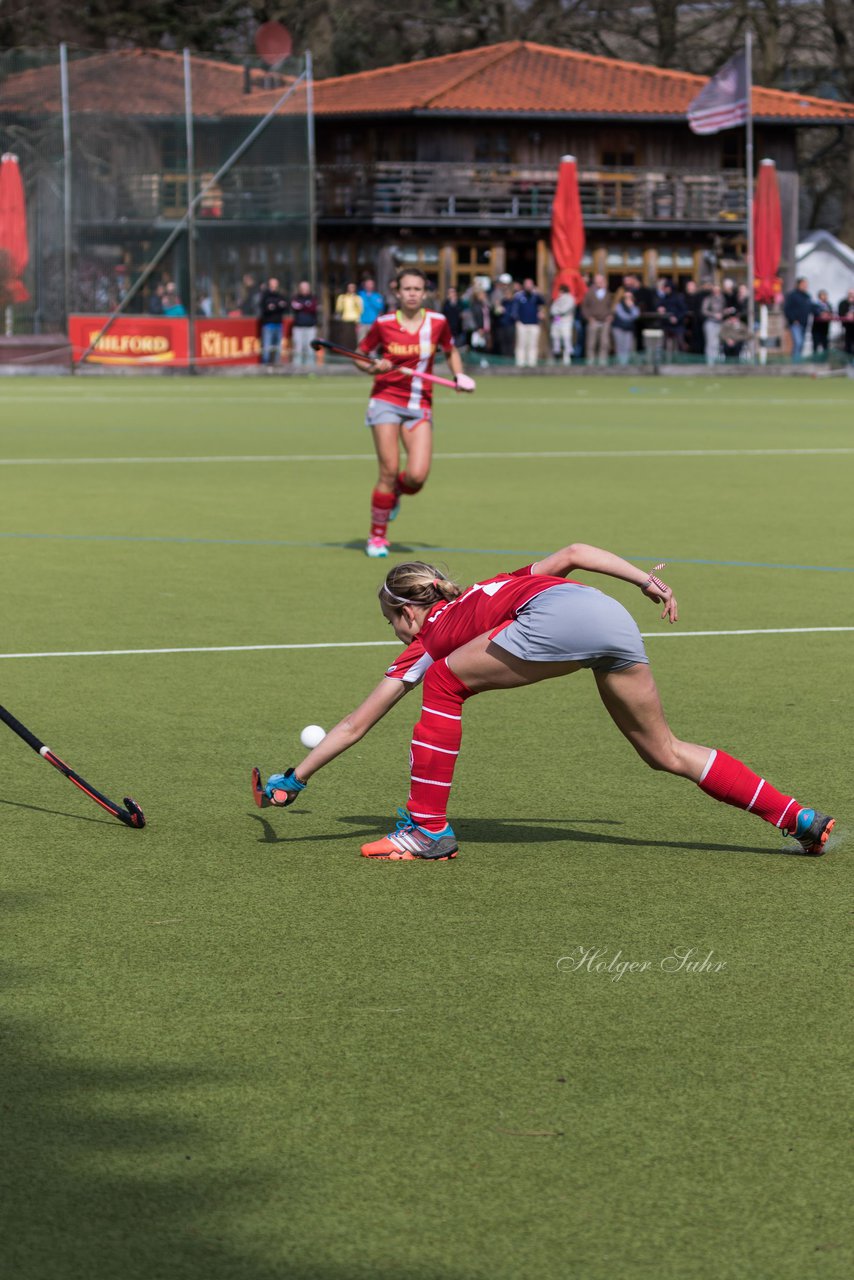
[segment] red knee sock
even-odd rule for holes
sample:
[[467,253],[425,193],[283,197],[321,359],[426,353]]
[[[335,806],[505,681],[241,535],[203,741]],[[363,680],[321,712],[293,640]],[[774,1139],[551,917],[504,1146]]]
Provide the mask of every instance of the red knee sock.
[[386,539],[390,512],[395,504],[395,498],[393,494],[386,493],[375,488],[372,493],[371,504],[371,522],[370,537]]
[[713,750],[699,783],[700,788],[715,799],[755,814],[778,828],[789,828],[794,826],[799,810],[803,807],[791,796],[784,795],[738,760],[719,750]]
[[409,495],[417,494],[423,486],[423,482],[416,483],[408,479],[405,471],[399,473],[397,479],[397,489],[400,494]]
[[462,704],[471,694],[447,666],[447,661],[443,659],[429,667],[423,683],[422,708],[421,718],[414,728],[411,749],[411,783],[407,807],[416,824],[432,832],[440,832],[447,823],[446,811],[462,734]]

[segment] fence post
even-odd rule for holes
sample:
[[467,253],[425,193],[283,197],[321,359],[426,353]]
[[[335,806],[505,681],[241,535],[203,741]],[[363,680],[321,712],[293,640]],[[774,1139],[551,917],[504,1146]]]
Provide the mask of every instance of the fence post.
[[[60,43],[60,74],[63,156],[63,216],[64,238],[64,300],[65,322],[67,329],[72,308],[71,299],[72,239],[72,189],[71,184],[72,170],[70,109],[67,48],[66,43]],[[72,370],[75,365],[72,358]]]
[[196,238],[194,184],[194,144],[191,59],[190,50],[185,47],[183,56],[185,103],[187,194],[188,278],[188,368],[191,373],[195,371],[195,318],[196,296]]

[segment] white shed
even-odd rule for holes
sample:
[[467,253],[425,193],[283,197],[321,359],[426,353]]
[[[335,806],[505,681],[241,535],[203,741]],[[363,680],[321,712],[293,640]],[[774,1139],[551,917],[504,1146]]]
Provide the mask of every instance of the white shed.
[[826,231],[818,230],[810,233],[796,246],[796,274],[807,278],[809,291],[814,299],[820,289],[826,289],[835,309],[850,289],[854,289],[854,250]]

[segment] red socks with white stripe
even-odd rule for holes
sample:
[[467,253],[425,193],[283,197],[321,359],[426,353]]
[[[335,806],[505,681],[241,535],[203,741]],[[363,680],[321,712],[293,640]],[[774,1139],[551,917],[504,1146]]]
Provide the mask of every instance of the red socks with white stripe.
[[713,750],[698,785],[707,794],[722,802],[753,813],[778,828],[794,828],[798,813],[802,807],[793,797],[784,795],[752,771],[742,762],[719,750]]
[[371,504],[371,519],[370,538],[386,539],[390,513],[395,504],[396,500],[393,494],[383,492],[375,488],[372,493]]
[[416,824],[433,833],[441,832],[447,824],[446,811],[462,734],[462,705],[471,692],[457,679],[443,658],[429,668],[424,679],[421,718],[414,728],[411,749],[411,782],[407,808]]
[[[416,823],[432,833],[439,833],[447,824],[447,807],[462,736],[462,704],[472,694],[449,668],[445,658],[429,667],[424,680],[421,718],[414,728],[411,749],[411,782],[407,808]],[[780,830],[794,829],[802,805],[792,796],[783,794],[737,759],[720,750],[713,750],[697,785],[712,798],[756,815]]]

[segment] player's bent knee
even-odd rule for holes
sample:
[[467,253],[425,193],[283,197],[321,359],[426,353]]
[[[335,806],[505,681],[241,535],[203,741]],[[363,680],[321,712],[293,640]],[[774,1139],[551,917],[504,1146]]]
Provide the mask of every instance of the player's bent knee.
[[665,772],[678,774],[683,772],[683,764],[677,752],[671,748],[639,741],[633,739],[633,744],[639,756],[651,769],[657,772]]

